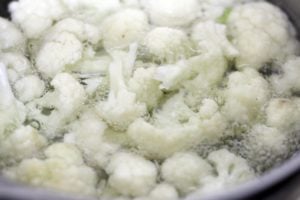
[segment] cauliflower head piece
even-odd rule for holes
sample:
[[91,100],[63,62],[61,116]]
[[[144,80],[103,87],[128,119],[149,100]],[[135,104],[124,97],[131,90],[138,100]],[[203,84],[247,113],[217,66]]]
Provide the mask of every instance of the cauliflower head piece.
[[30,159],[26,159],[16,166],[10,168],[5,171],[5,176],[21,182],[30,184],[36,186],[54,189],[59,189],[66,192],[70,192],[79,194],[92,195],[96,194],[96,186],[98,179],[95,171],[91,168],[84,164],[80,151],[74,146],[69,144],[59,143],[55,143],[47,148],[45,152],[46,159],[40,159],[34,158]]
[[271,62],[277,62],[281,63],[290,55],[298,54],[299,50],[299,44],[295,37],[296,33],[285,14],[277,7],[268,2],[262,1],[264,2],[251,2],[234,7],[228,19],[227,25],[228,29],[228,34],[233,38],[232,41],[240,53],[236,60],[236,64],[237,68],[241,69],[246,67],[250,67],[255,69],[259,69],[264,66],[264,64]]

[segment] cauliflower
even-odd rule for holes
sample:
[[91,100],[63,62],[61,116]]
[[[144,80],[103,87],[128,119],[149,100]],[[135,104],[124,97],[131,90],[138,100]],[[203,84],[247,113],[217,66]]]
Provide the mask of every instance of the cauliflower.
[[113,156],[108,166],[107,167],[106,171],[109,175],[108,184],[113,188],[119,193],[126,196],[141,196],[146,194],[155,186],[157,174],[157,170],[155,165],[151,162],[142,157],[131,153],[119,152]]
[[162,176],[164,180],[172,184],[182,193],[187,194],[190,192],[195,190],[199,185],[199,180],[207,176],[212,175],[212,168],[209,163],[204,160],[194,153],[190,152],[185,152],[181,153],[177,153],[172,156],[164,161],[162,165],[161,170]]
[[176,89],[187,80],[194,79],[187,84],[192,93],[197,93],[198,90],[207,92],[207,90],[222,79],[224,74],[227,69],[227,58],[231,59],[238,55],[238,51],[233,47],[227,39],[225,33],[226,29],[224,25],[219,25],[212,22],[201,22],[193,27],[192,38],[198,45],[198,50],[202,54],[185,60],[180,60],[175,64],[159,66],[156,73],[155,78],[162,82],[161,88],[169,90]]
[[267,106],[266,111],[266,124],[269,126],[277,128],[283,131],[289,131],[294,130],[295,126],[298,127],[300,115],[300,112],[296,99],[294,100],[283,98],[273,98],[275,99],[271,99]]
[[103,44],[106,50],[108,51],[115,48],[123,48],[128,47],[132,43],[136,42],[142,39],[149,27],[148,22],[147,15],[143,11],[135,9],[129,9],[129,8],[120,11],[108,17],[104,20],[102,24]]
[[233,72],[228,76],[228,80],[227,87],[224,92],[225,100],[225,104],[223,107],[223,112],[226,117],[230,120],[241,123],[250,123],[254,121],[258,117],[258,113],[262,111],[263,106],[266,104],[270,97],[270,92],[268,82],[255,70],[251,68],[246,68],[240,72]]
[[203,50],[209,50],[204,48],[210,47],[206,43],[211,43],[211,45],[215,45],[216,47],[220,48],[223,54],[226,58],[231,59],[236,57],[239,55],[239,51],[231,44],[227,38],[226,33],[227,30],[225,25],[215,23],[215,22],[211,21],[208,21],[204,22],[200,22],[193,26],[192,30],[192,34],[191,36],[193,40],[199,43],[200,49],[202,46]]
[[[126,130],[129,124],[133,122],[137,118],[141,116],[146,113],[146,108],[145,104],[140,103],[136,101],[136,94],[129,91],[126,85],[125,81],[125,77],[124,75],[126,71],[132,71],[129,69],[133,65],[134,61],[128,66],[123,63],[121,59],[117,59],[112,62],[109,68],[110,86],[110,90],[109,95],[107,101],[101,101],[96,105],[97,113],[111,126],[117,130]],[[129,56],[130,58],[133,56]],[[126,66],[128,67],[126,70]]]
[[121,8],[121,4],[120,0],[69,0],[61,0],[68,9],[72,13],[73,17],[89,22],[96,24],[101,24],[102,20],[107,16],[112,13],[116,11]]
[[8,80],[9,78],[10,83],[14,83],[22,77],[27,74],[30,74],[31,70],[31,65],[27,58],[23,55],[20,53],[1,53],[0,56],[0,61],[7,66]]
[[28,159],[23,160],[20,164],[5,171],[4,175],[16,180],[36,186],[38,186],[55,189],[59,189],[67,192],[71,192],[79,194],[91,195],[95,194],[96,190],[97,179],[96,172],[91,168],[85,165],[82,158],[79,150],[75,146],[68,144],[60,143],[56,143],[46,148],[45,153],[46,159],[42,160],[36,158]]
[[47,141],[42,135],[41,136],[37,130],[30,126],[21,126],[5,138],[0,142],[0,157],[2,161],[0,162],[5,162],[7,163],[11,161],[19,161],[25,158],[30,157],[31,157],[39,152],[39,150],[47,145]]
[[24,105],[16,99],[12,91],[9,83],[8,78],[6,67],[3,63],[0,63],[0,117],[0,141],[1,141],[7,136],[9,132],[22,125],[22,124],[25,120],[26,115],[26,111]]
[[105,130],[106,130],[107,126],[95,113],[91,111],[87,111],[82,114],[79,120],[70,125],[70,133],[64,136],[64,142],[67,143],[76,144],[83,153],[85,159],[90,166],[101,168],[105,168],[109,161],[111,156],[116,152],[117,152],[119,148],[117,144],[110,143],[105,140],[103,136]]
[[150,192],[148,196],[142,197],[138,197],[133,200],[175,200],[179,199],[179,197],[178,193],[174,187],[173,186],[166,183],[160,183]]
[[0,49],[3,51],[11,51],[9,50],[15,51],[19,51],[24,52],[25,50],[25,46],[26,40],[21,31],[13,24],[9,21],[5,19],[0,17]]
[[0,17],[0,111],[0,166],[2,174],[14,180],[35,186],[92,196],[99,199],[140,200],[174,200],[182,198],[194,199],[209,192],[235,186],[253,178],[288,158],[298,149],[300,142],[297,132],[300,122],[300,83],[297,79],[300,72],[300,46],[294,28],[280,9],[265,1],[251,0],[56,0],[19,0],[10,2],[11,22]]
[[25,102],[31,101],[37,98],[41,97],[45,90],[45,84],[38,76],[34,75],[29,75],[22,78],[15,83],[14,88],[16,91],[17,96],[20,101]]
[[199,5],[198,0],[177,0],[175,4],[174,1],[170,0],[162,0],[158,2],[159,1],[153,0],[142,0],[141,2],[143,7],[145,8],[148,13],[149,13],[151,22],[155,25],[160,26],[167,26],[171,27],[182,26],[186,26],[188,25],[195,20],[199,11]]
[[45,40],[48,41],[55,40],[56,36],[61,34],[64,32],[72,33],[73,34],[81,41],[86,41],[90,43],[95,45],[99,42],[101,38],[101,34],[99,28],[91,24],[83,22],[83,21],[76,19],[70,18],[66,18],[56,23],[49,31],[45,37]]
[[[159,159],[160,158],[165,158],[176,152],[194,147],[204,141],[216,141],[221,137],[226,126],[226,123],[219,112],[211,113],[211,116],[201,116],[189,109],[187,105],[185,105],[182,99],[183,97],[181,92],[168,100],[159,111],[153,114],[152,119],[152,123],[147,122],[145,119],[137,119],[130,125],[127,132],[129,136],[141,151],[148,156]],[[212,123],[215,127],[209,127]]]
[[228,34],[233,38],[232,41],[240,53],[236,60],[236,67],[240,69],[248,67],[259,69],[265,64],[271,62],[277,62],[282,63],[288,55],[298,54],[299,50],[299,44],[295,37],[296,34],[294,29],[289,22],[287,17],[280,9],[269,3],[265,2],[251,2],[246,4],[234,7],[228,19]]
[[213,166],[216,173],[215,175],[212,175],[201,178],[200,181],[201,187],[198,192],[202,193],[206,193],[214,191],[223,189],[227,187],[231,187],[239,184],[251,179],[255,177],[255,173],[249,166],[246,160],[230,152],[226,149],[222,149],[212,152],[208,155],[207,160]]
[[295,57],[287,60],[287,61],[284,65],[283,64],[281,69],[283,73],[278,75],[279,74],[274,74],[271,78],[271,82],[277,94],[289,94],[293,92],[299,92],[300,90],[300,84],[299,80],[298,75],[300,72],[300,57]]
[[179,59],[183,59],[188,57],[193,54],[193,47],[191,42],[186,34],[182,30],[166,27],[157,27],[150,31],[145,37],[142,42],[141,52],[141,56],[145,61],[145,59],[156,62],[161,63],[173,63]]
[[162,184],[159,184],[151,191],[149,195],[150,199],[157,200],[174,200],[178,199],[178,194],[176,190],[173,186],[170,185],[165,183],[160,183]]
[[36,64],[39,71],[46,77],[53,77],[57,74],[64,71],[66,65],[74,64],[79,61],[82,57],[83,51],[83,45],[76,36],[71,33],[67,32],[63,32],[55,37],[50,41],[43,44],[37,55],[36,60]]
[[51,85],[54,87],[54,91],[48,91],[45,95],[40,98],[30,102],[27,106],[28,111],[29,119],[38,121],[44,134],[49,138],[53,138],[59,136],[61,133],[64,125],[80,110],[86,99],[86,95],[84,89],[70,74],[66,73],[60,73],[51,81]]
[[286,143],[288,137],[286,133],[280,131],[276,128],[265,126],[267,125],[257,124],[251,130],[245,137],[245,141],[242,141],[243,148],[240,150],[242,155],[248,160],[250,165],[258,172],[262,172],[271,167],[275,164],[280,162],[287,157],[288,147]]
[[[137,100],[146,104],[148,108],[148,109],[152,109],[158,105],[160,100],[163,95],[163,92],[159,89],[159,85],[160,83],[156,80],[154,78],[154,73],[156,69],[153,67],[151,67],[146,69],[144,68],[137,68],[134,73],[133,77],[129,80],[128,86],[130,91],[134,92],[136,95]],[[151,95],[148,94],[150,93]]]
[[25,33],[26,37],[36,39],[40,37],[46,30],[52,26],[53,22],[63,17],[66,11],[65,7],[60,0],[22,0],[13,2],[9,6],[9,10],[11,13],[12,21],[19,25],[23,31]]

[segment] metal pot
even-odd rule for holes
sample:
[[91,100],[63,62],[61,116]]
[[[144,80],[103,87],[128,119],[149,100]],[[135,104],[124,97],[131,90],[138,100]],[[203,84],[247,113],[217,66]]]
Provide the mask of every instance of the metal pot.
[[[300,200],[300,153],[296,153],[296,154],[280,166],[277,167],[258,178],[249,182],[226,191],[203,198],[207,200],[261,200],[259,199],[268,200],[281,200],[285,199],[290,200]],[[3,178],[0,178],[0,200],[54,200],[52,199],[61,200],[78,200],[82,199],[89,200],[85,197],[71,196],[66,194],[55,192],[49,190],[34,188],[9,181]],[[300,34],[300,0],[268,0],[282,8],[288,15]],[[13,0],[0,0],[0,15],[8,18],[7,4]],[[199,199],[199,197],[190,197],[194,200]]]

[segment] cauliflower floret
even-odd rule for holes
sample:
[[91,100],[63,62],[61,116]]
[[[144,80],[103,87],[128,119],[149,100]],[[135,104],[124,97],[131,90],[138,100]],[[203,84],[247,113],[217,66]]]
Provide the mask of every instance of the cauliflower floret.
[[0,49],[4,51],[11,50],[19,51],[23,52],[25,49],[25,44],[26,40],[20,30],[18,30],[16,26],[7,20],[3,18],[0,17]]
[[4,137],[5,137],[7,132],[11,131],[20,126],[25,120],[26,115],[26,111],[24,106],[21,102],[17,101],[11,89],[8,78],[6,67],[3,63],[0,63],[0,117],[0,141],[2,141]]
[[47,145],[47,141],[43,136],[38,133],[38,131],[30,126],[21,126],[8,136],[0,142],[0,157],[2,161],[1,162],[19,161],[20,160],[29,157],[31,157],[39,152],[39,150]]
[[95,26],[88,23],[86,23],[77,19],[69,18],[65,18],[54,25],[49,31],[46,36],[45,40],[51,41],[53,37],[55,39],[56,36],[63,33],[64,32],[68,32],[73,34],[81,41],[87,41],[91,43],[92,44],[97,44],[101,38],[101,34],[99,29]]
[[157,170],[155,165],[151,162],[140,156],[130,153],[121,152],[114,155],[111,160],[107,167],[106,171],[109,175],[108,184],[113,188],[119,193],[123,195],[130,196],[141,196],[146,194],[155,186],[157,174]]
[[7,66],[7,70],[9,81],[12,83],[14,83],[23,76],[30,73],[31,69],[29,68],[31,67],[30,63],[27,58],[23,55],[19,53],[1,53],[0,56],[0,61],[6,65]]
[[93,169],[89,167],[84,164],[79,150],[76,147],[69,144],[62,144],[54,144],[46,149],[45,154],[47,158],[45,160],[35,159],[37,158],[23,160],[20,164],[5,171],[4,175],[16,180],[36,186],[55,189],[79,194],[94,195],[96,192],[97,177],[96,173]]
[[62,0],[62,1],[65,5],[71,12],[74,16],[76,18],[96,24],[101,24],[102,20],[108,15],[117,10],[120,9],[121,5],[120,0],[69,0]]
[[14,1],[9,5],[9,9],[11,13],[13,22],[14,22],[20,26],[28,38],[33,38],[35,39],[41,36],[47,29],[51,27],[52,23],[56,20],[60,19],[66,11],[63,5],[60,0],[22,0],[18,1]]
[[173,0],[162,0],[158,1],[154,0],[142,0],[141,2],[143,6],[146,10],[149,13],[151,22],[155,25],[162,26],[168,26],[172,27],[177,26],[186,26],[190,24],[193,20],[195,20],[199,11],[199,7],[198,0],[177,0],[175,4]]
[[227,121],[223,114],[221,113],[219,109],[219,105],[212,99],[203,99],[203,100],[199,109],[199,116],[201,120],[201,123],[199,124],[199,128],[206,134],[210,136],[212,138],[218,138],[222,135],[225,130],[227,126]]
[[225,100],[225,104],[223,108],[223,113],[229,120],[242,123],[250,123],[257,118],[259,113],[264,105],[268,100],[270,96],[270,92],[269,88],[268,83],[257,71],[251,68],[245,68],[242,72],[234,72],[229,75],[228,80],[227,87],[224,92]]
[[161,171],[163,179],[168,182],[174,185],[181,193],[186,194],[191,192],[195,190],[199,185],[199,181],[203,178],[207,176],[212,175],[212,168],[209,163],[204,160],[194,153],[190,152],[186,152],[184,153],[177,153],[172,156],[165,161],[162,165]]
[[150,192],[148,196],[134,198],[134,200],[175,200],[179,199],[179,197],[178,193],[174,187],[173,186],[166,183],[160,183]]
[[296,102],[293,100],[282,98],[274,98],[276,99],[271,99],[266,109],[266,124],[269,126],[277,128],[283,131],[289,131],[294,129],[294,127],[298,125],[300,120],[300,111],[298,107]]
[[[183,93],[179,93],[168,100],[159,111],[153,114],[152,124],[144,120],[146,119],[138,119],[130,125],[127,132],[129,136],[141,151],[149,157],[158,158],[165,158],[176,152],[190,148],[199,144],[205,140],[214,141],[218,140],[222,135],[225,128],[226,124],[218,111],[210,117],[200,116],[189,109],[187,105],[184,104],[183,99]],[[213,124],[213,128],[208,127]]]
[[141,53],[142,58],[152,61],[162,63],[173,63],[179,59],[183,59],[188,57],[194,53],[192,44],[187,35],[182,30],[166,27],[156,27],[148,33],[145,37],[142,42]]
[[150,199],[155,200],[175,200],[179,198],[178,194],[176,190],[173,186],[170,185],[165,183],[160,183],[162,184],[159,184],[151,191],[149,195]]
[[256,171],[261,172],[272,167],[286,158],[288,150],[288,146],[286,144],[287,138],[287,134],[284,133],[275,128],[269,127],[265,125],[258,124],[253,127],[249,134],[247,134],[245,139],[242,143],[244,147],[240,150],[242,155],[246,158]]
[[16,91],[16,92],[18,99],[24,102],[32,101],[33,99],[41,97],[45,90],[45,84],[38,76],[34,75],[29,75],[22,78],[15,83],[14,88]]
[[93,112],[89,111],[82,114],[79,120],[73,123],[70,128],[70,133],[65,135],[64,142],[69,143],[76,144],[83,153],[88,164],[94,167],[105,168],[109,161],[111,156],[119,149],[118,145],[105,141],[103,137],[104,132],[108,126]]
[[243,183],[255,177],[254,171],[250,168],[246,160],[230,152],[226,149],[222,149],[210,153],[207,158],[208,162],[213,166],[215,171],[216,171],[216,175],[207,176],[200,179],[201,185],[200,193],[212,192],[213,191],[225,189],[225,188]]
[[239,51],[230,43],[226,36],[226,32],[227,30],[225,25],[215,23],[215,22],[211,21],[208,21],[204,22],[200,22],[193,26],[191,36],[194,41],[199,42],[199,46],[202,47],[202,45],[205,49],[205,43],[209,42],[213,44],[221,49],[225,57],[226,57],[230,59],[237,57],[239,55]]
[[271,81],[274,88],[278,94],[289,94],[293,92],[300,92],[300,83],[299,79],[300,69],[300,57],[295,57],[290,59],[286,61],[286,63],[282,65],[282,68],[283,74],[278,75],[274,75],[271,77]]
[[76,117],[76,113],[83,105],[86,99],[86,95],[84,89],[79,82],[74,79],[70,74],[66,73],[60,73],[51,81],[51,85],[54,87],[54,91],[49,91],[42,97],[31,102],[27,106],[29,113],[29,119],[38,121],[41,127],[43,132],[47,137],[52,138],[60,135],[64,125],[73,117]]
[[159,88],[160,82],[154,79],[154,77],[155,67],[151,67],[146,69],[144,68],[140,68],[136,69],[133,76],[129,81],[128,86],[129,86],[129,90],[135,93],[136,95],[137,100],[146,104],[149,110],[150,109],[151,109],[158,105],[158,104],[160,100],[163,95],[163,93]]
[[136,42],[142,39],[149,27],[148,22],[147,15],[143,11],[135,9],[124,9],[108,17],[104,20],[102,25],[103,43],[105,49],[109,51],[111,49],[128,47],[131,43]]
[[71,65],[76,63],[82,58],[83,50],[83,45],[77,38],[74,34],[66,32],[61,32],[63,33],[57,35],[50,41],[43,44],[36,57],[36,65],[38,69],[44,76],[49,77],[53,77],[57,74],[63,71],[67,65]]
[[198,51],[202,54],[185,60],[179,60],[176,64],[159,66],[155,75],[156,80],[162,81],[161,88],[169,90],[177,89],[181,84],[185,83],[185,80],[195,79],[188,82],[186,88],[191,88],[189,89],[196,97],[197,93],[206,93],[211,87],[222,79],[228,65],[226,58],[231,59],[238,55],[238,51],[234,48],[226,38],[225,31],[226,30],[224,25],[220,25],[213,22],[201,22],[194,27],[192,37],[198,44]]
[[232,42],[236,46],[240,53],[236,60],[236,66],[240,69],[247,67],[258,69],[268,62],[282,62],[289,55],[298,54],[299,50],[299,44],[295,38],[295,30],[289,22],[287,17],[280,9],[269,3],[265,2],[251,2],[234,8],[231,13],[228,20],[228,33],[233,38]]
[[109,67],[110,86],[110,90],[107,101],[101,101],[96,105],[97,112],[110,126],[116,130],[123,131],[127,129],[128,125],[132,123],[136,119],[146,113],[146,108],[145,104],[136,101],[136,94],[129,91],[126,85],[125,80],[126,74],[130,74],[135,61],[135,55],[130,55],[133,53],[130,51],[128,56],[129,60],[127,64],[121,61],[120,57],[116,57]]

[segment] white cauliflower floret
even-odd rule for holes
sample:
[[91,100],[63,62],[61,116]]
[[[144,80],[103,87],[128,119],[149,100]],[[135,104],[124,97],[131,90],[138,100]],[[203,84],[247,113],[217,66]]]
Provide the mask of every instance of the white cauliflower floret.
[[155,165],[151,162],[140,156],[130,153],[121,152],[114,155],[111,160],[107,167],[106,171],[109,175],[108,184],[113,188],[119,193],[126,196],[141,196],[146,194],[155,186],[157,174],[157,170]]
[[245,68],[242,72],[233,72],[228,76],[228,80],[227,87],[224,92],[225,100],[225,104],[223,108],[224,114],[229,120],[242,123],[250,123],[257,118],[259,113],[264,105],[268,100],[270,96],[270,92],[269,88],[268,83],[257,71],[251,68]]
[[199,181],[203,178],[212,174],[212,168],[207,161],[204,160],[194,153],[188,152],[183,153],[176,153],[171,157],[165,160],[162,166],[161,171],[163,179],[168,182],[174,185],[181,193],[186,194],[197,189],[199,185]]
[[81,41],[87,41],[91,43],[92,44],[97,44],[101,38],[101,34],[99,28],[91,24],[83,22],[83,21],[77,19],[71,18],[66,18],[56,23],[48,32],[45,39],[46,40],[50,41],[54,39],[54,41],[56,36],[57,38],[57,35],[61,34],[64,32],[72,33],[73,34]]
[[110,89],[107,101],[101,101],[96,105],[97,112],[112,128],[123,131],[127,129],[128,125],[132,123],[135,119],[145,114],[146,112],[146,108],[145,104],[140,103],[136,101],[136,94],[129,91],[126,85],[125,80],[125,74],[131,72],[135,61],[135,57],[129,51],[129,64],[123,63],[120,58],[116,58],[111,64],[109,68],[110,85]]
[[129,81],[128,86],[129,86],[129,90],[135,93],[136,95],[137,100],[146,104],[148,108],[148,109],[152,109],[158,105],[159,101],[163,95],[163,93],[159,88],[160,82],[154,79],[154,77],[155,67],[151,67],[146,69],[144,68],[138,68],[134,71],[134,75],[133,76]]
[[5,19],[0,17],[0,49],[4,51],[10,50],[21,51],[23,52],[25,50],[25,46],[26,40],[21,31],[17,29],[17,28],[14,24],[9,21]]
[[61,32],[63,33],[57,35],[50,41],[44,43],[38,53],[36,59],[36,65],[38,69],[44,76],[49,77],[53,77],[57,74],[64,71],[67,65],[71,65],[76,63],[82,58],[83,50],[83,45],[75,35],[71,33],[65,32]]
[[22,78],[15,83],[14,88],[16,90],[16,94],[19,100],[23,101],[24,102],[32,101],[33,99],[41,97],[45,90],[45,84],[38,76],[34,75],[29,75]]
[[271,77],[271,82],[276,92],[280,94],[289,94],[293,92],[299,92],[300,90],[300,83],[299,79],[300,69],[300,57],[295,57],[288,59],[286,63],[282,65],[281,69],[283,73],[278,75],[276,74]]
[[16,82],[19,79],[25,75],[30,73],[31,69],[29,68],[31,67],[30,63],[27,58],[23,55],[19,53],[1,53],[0,56],[0,61],[6,65],[7,66],[7,70],[9,81],[12,83]]
[[200,179],[201,184],[200,193],[204,193],[209,192],[225,189],[227,187],[229,187],[243,183],[255,177],[254,171],[250,168],[246,160],[230,152],[226,149],[222,149],[210,153],[207,158],[207,161],[213,166],[215,171],[216,171],[216,175],[207,176]]
[[299,50],[299,44],[295,38],[295,31],[289,22],[287,17],[280,9],[269,3],[265,2],[251,2],[234,8],[231,13],[228,20],[228,33],[233,38],[232,42],[236,46],[240,53],[240,54],[236,60],[236,65],[239,69],[247,67],[258,69],[268,62],[282,62],[289,55],[297,54]]
[[212,43],[217,47],[219,47],[222,51],[225,57],[229,58],[230,59],[237,57],[239,55],[239,51],[231,44],[227,38],[226,33],[227,30],[225,25],[219,24],[212,21],[207,21],[203,22],[200,22],[193,26],[192,32],[191,36],[194,41],[199,42],[199,46],[201,47],[205,47],[205,43],[209,43],[208,42]]
[[84,164],[79,150],[74,146],[67,144],[62,143],[60,144],[54,144],[47,148],[45,152],[47,158],[45,160],[35,159],[37,158],[23,160],[20,164],[5,171],[4,175],[16,180],[36,186],[55,189],[59,189],[66,192],[70,192],[79,194],[92,195],[96,193],[97,176],[95,171],[89,167]]
[[163,63],[174,63],[175,61],[189,57],[193,52],[193,47],[191,42],[186,34],[182,30],[166,27],[156,27],[148,33],[145,37],[142,42],[141,53],[140,53],[143,58],[152,61]]
[[241,150],[243,157],[247,158],[250,164],[254,167],[257,172],[262,172],[280,162],[287,157],[288,147],[286,143],[287,139],[287,134],[282,131],[280,131],[276,128],[266,126],[261,124],[256,124],[246,136],[245,140],[242,142],[243,146]]
[[6,67],[3,63],[0,63],[0,117],[0,142],[7,134],[7,132],[11,131],[20,126],[25,120],[26,115],[26,111],[24,105],[16,99],[11,89],[8,78]]
[[120,9],[121,5],[120,0],[68,0],[61,0],[72,14],[76,18],[91,22],[91,23],[100,24],[105,17],[110,14]]
[[[183,99],[183,94],[179,93],[171,98],[164,104],[162,108],[153,114],[152,124],[144,120],[146,119],[138,119],[129,126],[127,133],[140,150],[143,153],[150,157],[159,158],[165,158],[176,152],[190,148],[197,145],[205,140],[214,141],[218,140],[222,135],[225,128],[226,124],[218,111],[210,117],[204,117],[200,119],[201,116],[189,109],[187,105],[184,104]],[[208,128],[212,123],[215,127],[213,128]]]
[[52,138],[57,136],[61,134],[61,130],[66,123],[72,118],[83,105],[86,99],[86,95],[84,89],[77,80],[74,79],[70,74],[66,73],[62,73],[55,76],[55,78],[51,81],[51,85],[54,87],[54,91],[47,92],[44,96],[29,103],[27,106],[29,113],[29,118],[33,120],[37,120],[41,126],[42,130],[47,137]]
[[224,115],[220,112],[219,107],[219,105],[212,99],[203,99],[201,103],[201,105],[199,109],[199,116],[201,120],[201,123],[199,124],[199,128],[206,134],[210,136],[212,138],[218,138],[222,135],[225,130],[227,126],[227,121]]
[[128,131],[129,136],[141,151],[143,153],[150,157],[159,158],[165,158],[178,151],[183,150],[189,147],[194,145],[199,142],[199,135],[202,135],[198,128],[197,123],[196,125],[192,123],[179,126],[175,126],[162,128],[155,127],[155,126],[147,122],[143,119],[138,119],[129,126]]
[[175,65],[165,65],[158,67],[155,77],[157,80],[162,81],[161,88],[169,90],[176,89],[187,80],[195,79],[188,82],[186,87],[191,92],[196,94],[198,90],[201,93],[206,93],[211,87],[222,79],[227,67],[227,58],[231,59],[238,55],[238,51],[234,48],[226,38],[225,30],[226,30],[224,25],[220,25],[213,22],[201,22],[195,26],[191,37],[198,43],[198,50],[200,55],[184,60],[179,60]]
[[266,109],[266,123],[268,126],[275,127],[283,131],[286,131],[293,130],[293,128],[299,124],[300,111],[297,105],[297,104],[294,100],[283,98],[274,98],[276,99],[271,99]]
[[178,193],[175,188],[171,185],[166,183],[161,183],[157,185],[147,196],[134,198],[134,200],[175,200],[179,199],[179,197]]
[[162,0],[158,1],[154,0],[142,0],[141,2],[143,6],[146,10],[149,13],[151,22],[155,25],[162,26],[172,26],[170,27],[179,26],[186,26],[190,24],[193,20],[195,20],[199,11],[199,7],[198,0],[177,0],[175,4],[173,0]]
[[179,198],[178,194],[176,190],[173,186],[170,185],[165,183],[160,183],[162,184],[159,184],[151,191],[149,195],[150,199],[155,200],[175,200]]
[[109,51],[111,49],[128,47],[132,43],[136,42],[142,39],[146,33],[149,27],[148,22],[147,15],[143,11],[135,9],[124,9],[112,15],[107,17],[103,22],[102,26],[103,42],[105,49]]
[[25,34],[29,38],[38,38],[52,25],[54,21],[59,19],[63,16],[66,11],[63,5],[60,0],[22,0],[16,1],[11,3],[9,7],[12,16],[12,20],[21,27]]
[[83,153],[88,164],[94,167],[105,168],[109,161],[111,156],[119,149],[118,145],[105,141],[103,137],[104,132],[108,126],[93,112],[89,111],[82,114],[79,120],[73,123],[70,128],[70,133],[64,136],[64,142],[69,143],[76,144]]
[[0,157],[3,162],[16,161],[18,161],[25,158],[31,157],[39,152],[39,150],[47,145],[47,140],[41,135],[40,135],[38,131],[30,126],[22,126],[20,127],[10,134],[0,142]]

